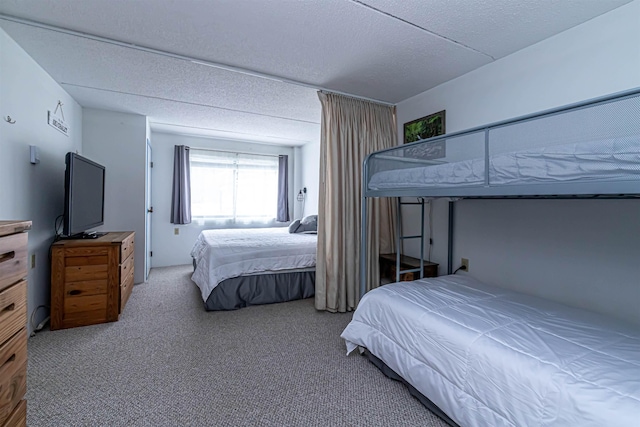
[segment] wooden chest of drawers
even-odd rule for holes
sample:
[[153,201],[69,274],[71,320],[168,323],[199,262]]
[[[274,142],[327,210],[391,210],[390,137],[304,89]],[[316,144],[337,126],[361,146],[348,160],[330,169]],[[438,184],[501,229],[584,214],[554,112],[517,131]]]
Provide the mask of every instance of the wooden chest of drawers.
[[133,287],[134,277],[134,232],[111,232],[95,239],[60,240],[52,245],[51,289],[51,330],[117,321],[124,308]]
[[[379,258],[380,266],[380,275],[381,279],[387,279],[387,283],[396,281],[396,253],[390,254],[381,254]],[[410,257],[405,255],[401,255],[401,270],[415,269],[420,267],[420,260],[416,258]],[[437,277],[438,271],[438,264],[424,260],[423,265],[424,277]],[[411,281],[420,279],[420,275],[419,272],[401,274],[400,279],[402,281]]]
[[0,221],[0,427],[26,426],[26,402],[23,398],[26,392],[27,356],[27,255],[28,251],[26,231],[31,228],[31,221]]

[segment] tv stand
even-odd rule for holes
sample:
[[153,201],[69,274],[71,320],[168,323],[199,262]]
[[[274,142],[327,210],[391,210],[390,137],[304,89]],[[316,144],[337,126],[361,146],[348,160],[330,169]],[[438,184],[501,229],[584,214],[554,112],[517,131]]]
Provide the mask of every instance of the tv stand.
[[94,239],[99,238],[107,234],[107,232],[100,232],[95,231],[91,232],[86,232],[74,234],[75,235],[63,236],[60,238],[63,240],[67,240],[88,239]]
[[52,245],[51,269],[51,330],[116,321],[123,310],[132,290],[134,281],[134,232],[109,232],[100,237],[59,240]]

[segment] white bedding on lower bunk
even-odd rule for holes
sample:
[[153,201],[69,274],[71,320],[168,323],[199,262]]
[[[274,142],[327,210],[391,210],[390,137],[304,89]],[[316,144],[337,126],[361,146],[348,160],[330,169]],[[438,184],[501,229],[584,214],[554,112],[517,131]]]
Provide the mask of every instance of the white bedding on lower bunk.
[[[579,180],[617,180],[640,179],[640,137],[629,137],[599,141],[594,141],[550,146],[498,154],[489,157],[489,185],[497,185],[568,182]],[[485,158],[478,158],[455,162],[378,172],[371,177],[368,188],[376,190],[404,187],[447,187],[459,185],[485,185]]]
[[486,285],[468,276],[451,275],[438,278],[387,285],[366,293],[342,335],[346,342],[348,354],[358,346],[365,347],[428,398],[461,426],[631,426],[640,423],[640,332],[637,328],[597,314],[534,297]]
[[203,300],[206,302],[213,289],[221,282],[226,279],[243,275],[303,268],[314,267],[316,263],[316,252],[317,236],[312,234],[296,233],[289,233],[287,227],[275,228],[230,229],[206,230],[201,232],[191,252],[191,256],[196,260],[196,268],[191,278],[200,288]]

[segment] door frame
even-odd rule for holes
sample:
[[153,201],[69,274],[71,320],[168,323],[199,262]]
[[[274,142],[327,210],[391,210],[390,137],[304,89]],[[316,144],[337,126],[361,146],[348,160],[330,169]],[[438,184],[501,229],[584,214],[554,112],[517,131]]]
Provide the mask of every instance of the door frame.
[[151,234],[152,226],[152,215],[153,211],[152,202],[152,171],[153,167],[152,158],[152,146],[148,137],[146,140],[146,153],[145,176],[146,181],[145,190],[145,230],[144,279],[145,283],[147,281],[151,267],[152,241]]

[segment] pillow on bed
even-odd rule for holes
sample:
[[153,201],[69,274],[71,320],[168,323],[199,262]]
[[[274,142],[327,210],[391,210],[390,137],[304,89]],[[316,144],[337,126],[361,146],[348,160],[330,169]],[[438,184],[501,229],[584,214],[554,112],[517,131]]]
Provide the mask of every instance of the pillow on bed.
[[299,227],[300,225],[300,220],[295,220],[290,224],[288,229],[289,231],[289,233],[295,233]]
[[317,233],[317,215],[310,215],[305,217],[301,220],[296,220],[290,224],[289,229],[289,233],[308,233],[310,234]]
[[[301,227],[299,228],[303,228],[305,229],[301,231],[311,232],[313,231],[317,232],[317,215],[310,215],[308,216],[303,218],[300,223]],[[300,231],[299,229],[298,232]]]

